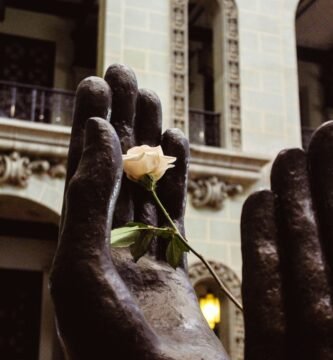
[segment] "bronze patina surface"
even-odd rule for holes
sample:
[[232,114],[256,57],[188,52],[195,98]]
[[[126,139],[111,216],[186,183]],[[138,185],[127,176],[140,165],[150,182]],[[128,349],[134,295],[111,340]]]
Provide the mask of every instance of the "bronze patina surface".
[[283,359],[326,360],[333,359],[333,305],[332,301],[333,227],[333,122],[327,122],[318,129],[312,138],[308,153],[300,149],[291,149],[280,152],[273,165],[271,175],[271,191],[263,191],[252,195],[245,203],[242,216],[243,288],[243,296],[246,334],[245,349],[246,360],[279,360]]
[[[95,77],[88,78],[79,85],[68,161],[68,166],[59,242],[50,279],[50,289],[54,301],[59,333],[69,360],[224,360],[228,358],[220,342],[209,328],[200,311],[194,291],[187,276],[186,261],[175,271],[165,261],[165,241],[155,240],[148,254],[135,263],[127,249],[109,249],[111,227],[119,227],[132,220],[163,226],[167,220],[155,207],[150,196],[146,191],[123,176],[121,155],[134,145],[148,144],[152,146],[161,145],[165,154],[177,157],[176,167],[168,171],[158,184],[159,196],[172,218],[184,233],[184,220],[189,152],[188,142],[179,130],[171,129],[161,134],[161,106],[158,97],[151,91],[139,89],[133,71],[122,65],[113,65],[107,71],[105,80]],[[333,308],[332,303],[333,223],[333,121],[322,126],[314,135],[307,153],[299,149],[286,150],[280,153],[273,165],[271,177],[272,189],[252,194],[244,205],[241,224],[243,263],[243,295],[246,336],[245,341],[245,360],[333,360]]]
[[[138,89],[134,73],[127,66],[115,65],[107,70],[105,80],[95,77],[84,80],[78,87],[75,115],[69,154],[68,169],[59,243],[50,279],[50,286],[55,308],[59,332],[66,352],[71,360],[113,359],[126,360],[172,360],[226,360],[227,356],[219,340],[209,328],[200,311],[194,291],[188,278],[185,263],[175,271],[165,261],[165,242],[156,241],[148,254],[135,263],[127,249],[109,249],[111,225],[118,227],[134,219],[154,225],[167,223],[165,217],[157,212],[149,193],[123,176],[121,154],[136,144],[161,145],[165,154],[178,157],[175,168],[169,170],[158,184],[158,193],[175,222],[183,229],[189,153],[188,142],[178,129],[170,129],[161,135],[161,106],[158,97],[151,91]],[[108,120],[112,101],[111,125]]]

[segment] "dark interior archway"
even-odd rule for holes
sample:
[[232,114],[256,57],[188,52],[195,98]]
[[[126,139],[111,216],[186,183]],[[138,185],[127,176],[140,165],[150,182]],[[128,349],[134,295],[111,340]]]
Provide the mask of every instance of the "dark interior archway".
[[[244,333],[243,316],[240,310],[235,307],[221,292],[216,286],[215,282],[211,277],[206,267],[200,262],[189,265],[189,276],[197,295],[200,301],[200,297],[205,296],[210,293],[219,298],[220,302],[220,323],[216,324],[215,329],[216,333],[223,343],[230,356],[231,359],[243,359],[244,349]],[[240,280],[233,270],[220,262],[210,261],[211,265],[220,278],[239,301],[241,301],[241,284]]]
[[298,6],[296,14],[296,31],[299,87],[300,108],[302,131],[303,147],[306,148],[313,130],[324,122],[333,119],[333,25],[332,21],[333,13],[333,9],[331,0],[301,0]]
[[189,87],[190,129],[190,141],[193,143],[219,147],[221,145],[220,132],[221,111],[220,106],[221,101],[215,101],[222,97],[221,78],[223,71],[222,49],[223,43],[222,38],[223,28],[221,10],[220,6],[216,0],[203,1],[197,0],[190,0],[188,3],[188,41]]
[[[71,35],[71,39],[73,47],[73,56],[72,71],[76,72],[80,71],[90,75],[95,75],[97,63],[97,45],[99,0],[54,0],[50,1],[40,0],[13,0],[9,1],[0,1],[0,21],[6,21],[6,10],[9,8],[29,11],[41,14],[55,15],[62,18],[73,20],[73,30]],[[46,66],[43,61],[35,64],[31,61],[27,64],[29,59],[27,55],[32,51],[32,44],[27,44],[27,51],[21,65],[29,69],[29,64],[32,70],[36,71],[33,66],[37,67]],[[72,89],[75,89],[80,79],[78,74],[73,80]],[[51,83],[39,83],[38,85],[53,87],[52,80]],[[0,80],[7,80],[19,82],[25,82],[20,79],[2,79]],[[54,63],[51,62],[49,71],[53,71]],[[21,41],[20,46],[25,43]],[[42,52],[45,53],[45,46]],[[39,30],[43,32],[43,27]],[[28,83],[32,84],[31,79]]]
[[18,359],[37,360],[63,360],[56,334],[51,300],[48,291],[48,275],[56,246],[58,234],[58,227],[59,215],[42,205],[31,200],[10,195],[0,195],[0,283],[2,287],[0,302],[0,352],[4,358],[14,360]]

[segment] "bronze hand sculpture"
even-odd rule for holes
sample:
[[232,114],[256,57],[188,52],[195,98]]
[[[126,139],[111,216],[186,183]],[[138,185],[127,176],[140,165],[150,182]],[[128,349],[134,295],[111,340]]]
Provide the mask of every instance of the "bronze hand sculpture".
[[[162,239],[156,239],[147,255],[135,263],[127,250],[114,248],[110,253],[109,240],[111,227],[119,227],[131,220],[162,226],[167,220],[156,209],[149,194],[142,188],[123,177],[121,154],[134,145],[147,144],[153,146],[161,144],[165,153],[177,157],[176,167],[168,171],[159,183],[159,195],[174,220],[183,231],[188,159],[189,154],[187,141],[178,130],[168,130],[161,136],[161,108],[156,94],[146,90],[138,90],[134,74],[124,66],[116,65],[108,69],[105,79],[89,78],[83,81],[78,88],[75,114],[68,160],[68,167],[59,243],[50,279],[51,291],[55,306],[59,333],[69,360],[142,360],[210,360],[227,359],[224,349],[211,331],[200,313],[195,294],[186,274],[186,261],[175,271],[165,261],[166,242]],[[242,216],[243,285],[245,327],[245,360],[333,360],[333,308],[332,304],[333,226],[333,123],[327,123],[315,134],[307,154],[300,150],[283,151],[275,161],[272,172],[272,191],[264,191],[252,195],[245,204]]]
[[[149,254],[135,263],[127,249],[111,249],[109,244],[111,227],[119,227],[131,220],[139,221],[154,225],[165,225],[166,218],[157,211],[149,194],[137,184],[129,182],[123,175],[121,154],[136,144],[161,145],[165,154],[177,157],[176,167],[168,171],[159,182],[158,193],[172,218],[183,231],[183,226],[189,153],[187,141],[178,129],[168,130],[161,136],[161,109],[159,100],[155,94],[146,90],[138,90],[135,76],[131,70],[116,64],[106,71],[105,81],[99,78],[87,78],[78,87],[75,113],[68,159],[68,167],[58,249],[55,258],[51,275],[50,286],[55,308],[59,333],[67,355],[70,360],[100,360],[105,359],[134,360],[226,360],[227,356],[215,334],[210,330],[199,309],[194,291],[187,276],[185,258],[181,267],[174,271],[165,260],[166,242],[159,238],[153,243]],[[111,126],[109,120],[111,108],[112,99]]]
[[312,360],[333,360],[333,285],[332,281],[333,251],[333,122],[328,122],[316,131],[312,139],[307,153],[299,149],[283,150],[274,162],[271,174],[271,191],[262,191],[250,196],[243,207],[242,222],[243,282],[243,295],[246,337],[245,342],[245,360],[289,360],[293,359]]

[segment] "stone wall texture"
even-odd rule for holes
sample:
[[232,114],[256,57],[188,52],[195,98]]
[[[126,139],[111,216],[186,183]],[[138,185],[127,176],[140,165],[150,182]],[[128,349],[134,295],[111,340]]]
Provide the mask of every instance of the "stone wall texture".
[[[295,13],[298,0],[237,0],[239,45],[239,50],[242,146],[240,150],[231,150],[235,155],[268,156],[271,160],[283,148],[300,146],[301,142],[295,34]],[[164,128],[171,126],[171,94],[172,78],[171,73],[173,57],[171,49],[171,0],[104,0],[104,10],[101,14],[100,32],[104,33],[100,40],[99,57],[105,70],[110,63],[119,62],[127,64],[135,70],[140,86],[152,89],[160,96],[164,113]],[[209,259],[222,262],[241,276],[240,231],[239,223],[242,205],[247,196],[255,190],[269,186],[269,164],[262,169],[261,179],[243,185],[243,193],[227,198],[221,210],[207,208],[195,209],[188,200],[186,219],[187,236],[197,250]],[[42,202],[58,214],[61,208],[63,180],[48,179],[49,178],[33,178],[28,187],[19,191],[9,187],[0,189],[0,193],[12,193]],[[190,263],[195,260],[191,255]]]
[[[301,142],[295,34],[295,16],[298,0],[237,0],[238,18],[240,75],[242,140],[242,148],[239,152],[270,156],[272,160],[280,150],[287,147],[299,147]],[[170,65],[172,58],[170,43],[170,29],[171,23],[170,0],[143,1],[139,0],[106,0],[106,5],[104,65],[114,62],[123,62],[133,67],[137,74],[140,86],[154,89],[161,97],[164,113],[164,127],[169,126],[170,106]],[[212,260],[221,261],[240,275],[241,271],[240,236],[239,224],[242,205],[247,196],[253,191],[269,186],[269,165],[263,168],[261,180],[244,187],[244,193],[226,200],[221,210],[207,209],[196,209],[188,202],[186,217],[187,236],[194,245],[196,249]],[[190,262],[195,260],[190,256]]]

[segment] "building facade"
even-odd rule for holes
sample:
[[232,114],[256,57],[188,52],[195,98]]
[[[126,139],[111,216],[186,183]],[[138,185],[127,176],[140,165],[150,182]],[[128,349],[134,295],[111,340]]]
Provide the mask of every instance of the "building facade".
[[[56,236],[61,207],[75,88],[80,80],[88,75],[102,75],[111,63],[125,63],[135,70],[140,87],[153,89],[160,96],[163,109],[163,128],[179,126],[189,138],[191,146],[190,178],[186,216],[186,233],[194,248],[208,258],[229,287],[240,297],[241,262],[240,241],[240,219],[242,204],[251,192],[269,186],[269,171],[271,162],[280,150],[287,147],[305,147],[312,129],[329,118],[332,112],[330,79],[333,30],[329,23],[331,9],[328,0],[74,0],[35,1],[13,0],[0,8],[0,204],[0,221],[4,224],[0,239],[0,277],[10,282],[34,284],[36,291],[17,293],[12,289],[12,297],[38,299],[35,320],[36,333],[42,334],[33,349],[23,347],[22,335],[16,337],[18,351],[35,351],[35,359],[56,360],[62,359],[55,335],[51,304],[47,290],[47,277],[56,243]],[[215,292],[222,302],[222,320],[215,330],[222,339],[233,360],[242,358],[242,316],[209,283],[209,276],[195,258],[190,255],[188,271],[200,297],[210,291]],[[21,317],[34,313],[23,306]],[[0,305],[9,311],[14,311],[10,305],[0,301]],[[328,24],[324,31],[319,25],[321,20]],[[27,332],[25,325],[20,325],[23,335]],[[322,30],[313,31],[313,25]],[[0,337],[10,336],[4,332]]]

